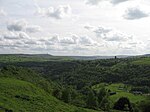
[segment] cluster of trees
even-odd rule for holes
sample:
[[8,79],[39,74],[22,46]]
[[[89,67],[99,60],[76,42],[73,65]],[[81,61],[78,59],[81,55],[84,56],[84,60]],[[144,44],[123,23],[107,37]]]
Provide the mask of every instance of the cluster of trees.
[[142,112],[150,112],[150,96],[147,101],[141,102],[140,103],[138,106],[139,108]]
[[66,103],[68,103],[73,104],[77,106],[84,107],[97,110],[100,109],[106,111],[108,111],[109,110],[111,106],[110,107],[111,103],[109,97],[108,90],[107,92],[105,88],[101,88],[98,92],[88,87],[84,89],[84,93],[80,93],[71,87],[67,87],[62,89],[57,89],[53,91],[53,95],[59,99],[65,102]]
[[133,112],[133,109],[130,102],[128,98],[124,97],[122,97],[115,103],[113,108],[117,110],[121,110]]
[[131,92],[138,91],[139,91],[145,94],[150,93],[150,87],[146,86],[141,86],[143,87],[133,87],[131,88]]
[[150,66],[146,65],[136,65],[131,62],[137,59],[128,58],[126,59],[111,59],[84,61],[75,60],[73,61],[61,61],[33,62],[28,62],[8,63],[0,63],[0,67],[10,64],[17,66],[28,67],[33,69],[43,74],[46,78],[54,81],[61,84],[65,85],[69,85],[76,86],[78,90],[79,90],[86,86],[91,86],[101,82],[122,82],[130,84],[136,86],[145,86],[150,87],[150,75],[149,77],[150,70]]

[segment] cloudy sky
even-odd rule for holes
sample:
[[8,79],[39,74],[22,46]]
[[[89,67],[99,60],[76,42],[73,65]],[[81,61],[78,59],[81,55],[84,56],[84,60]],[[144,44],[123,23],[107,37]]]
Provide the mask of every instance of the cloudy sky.
[[143,54],[150,53],[150,0],[0,0],[0,54],[9,53],[47,53],[55,55],[128,55]]

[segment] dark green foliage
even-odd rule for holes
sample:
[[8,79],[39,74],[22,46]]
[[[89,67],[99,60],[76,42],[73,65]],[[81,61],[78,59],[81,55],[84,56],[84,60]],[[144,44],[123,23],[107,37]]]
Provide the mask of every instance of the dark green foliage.
[[132,112],[133,111],[132,108],[131,104],[128,98],[124,97],[121,97],[114,105],[114,109],[119,110],[129,111]]
[[102,101],[105,96],[107,96],[107,90],[106,92],[105,88],[101,88],[98,93],[98,101],[100,105]]
[[97,98],[92,90],[91,90],[88,92],[86,104],[88,108],[95,109],[99,108],[98,107],[98,103]]
[[62,95],[61,99],[66,103],[70,103],[71,101],[71,92],[70,88],[67,88],[62,91]]
[[[59,84],[76,86],[77,90],[81,90],[83,87],[87,86],[91,86],[99,83],[100,82],[113,82],[111,83],[118,82],[122,82],[130,84],[136,86],[146,86],[150,87],[150,75],[149,77],[150,70],[150,66],[148,65],[134,64],[133,62],[137,60],[143,60],[139,58],[128,58],[126,59],[113,59],[101,60],[81,61],[55,61],[28,62],[11,63],[12,64],[18,66],[28,67],[33,69],[43,74],[47,79],[51,79],[58,82]],[[4,66],[10,63],[0,63],[0,66]]]
[[52,93],[52,88],[57,87],[56,84],[49,80],[48,82],[45,78],[44,78],[34,71],[33,70],[21,67],[10,66],[6,66],[2,68],[0,73],[0,77],[6,77],[13,78],[26,81],[30,82],[38,86],[39,87],[43,88],[44,90],[50,93]]
[[57,99],[61,99],[62,93],[61,89],[56,88],[56,89],[53,90],[53,97],[54,95]]
[[100,108],[105,111],[109,111],[111,107],[111,105],[109,97],[107,95],[105,96],[104,96],[100,104]]
[[99,106],[102,110],[106,111],[110,110],[110,99],[108,97],[108,93],[104,87],[103,87],[99,90],[98,95],[98,100]]
[[150,87],[146,86],[142,86],[144,87],[135,87],[131,88],[131,92],[138,91],[144,93],[150,93]]
[[147,101],[140,102],[139,107],[142,112],[150,112],[150,96]]

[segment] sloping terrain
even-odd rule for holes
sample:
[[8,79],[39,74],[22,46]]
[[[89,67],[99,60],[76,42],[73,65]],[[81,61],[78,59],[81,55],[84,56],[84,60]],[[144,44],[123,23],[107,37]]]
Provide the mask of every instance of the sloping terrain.
[[53,83],[48,81],[42,77],[37,74],[33,71],[29,69],[21,68],[23,67],[17,68],[12,66],[8,66],[1,69],[0,70],[0,112],[45,112],[94,112],[94,110],[90,110],[76,107],[69,104],[67,104],[57,99],[51,95],[51,92],[53,88],[57,88],[57,86]]
[[[0,96],[0,104],[1,110],[11,110],[15,112],[82,112],[87,112],[86,110],[77,108],[78,107],[71,106],[60,101],[55,98],[43,90],[37,87],[31,83],[24,81],[19,80],[10,78],[0,78],[0,91],[1,89]],[[91,112],[91,110],[89,111]]]
[[[60,101],[55,98],[43,90],[37,87],[31,83],[24,81],[19,80],[10,78],[0,78],[0,91],[1,89],[0,96],[0,110],[7,110],[17,112],[88,112],[88,110],[80,109],[76,107],[72,106],[71,106]],[[89,110],[89,112],[92,112],[92,110]]]

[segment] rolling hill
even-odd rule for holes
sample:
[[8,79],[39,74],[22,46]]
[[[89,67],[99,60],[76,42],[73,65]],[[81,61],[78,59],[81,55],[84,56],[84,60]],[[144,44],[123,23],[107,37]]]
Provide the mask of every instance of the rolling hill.
[[23,67],[17,68],[12,66],[8,66],[1,69],[0,70],[0,112],[95,112],[97,111],[81,108],[67,104],[55,98],[51,93],[52,89],[58,87],[53,83],[48,81],[42,77],[37,74],[33,71],[29,69],[21,68]]
[[66,104],[58,100],[46,92],[42,89],[37,87],[31,83],[25,81],[17,80],[19,79],[7,78],[0,78],[0,91],[1,89],[0,96],[0,110],[1,112],[3,111],[22,112],[92,112],[94,110],[87,110]]

